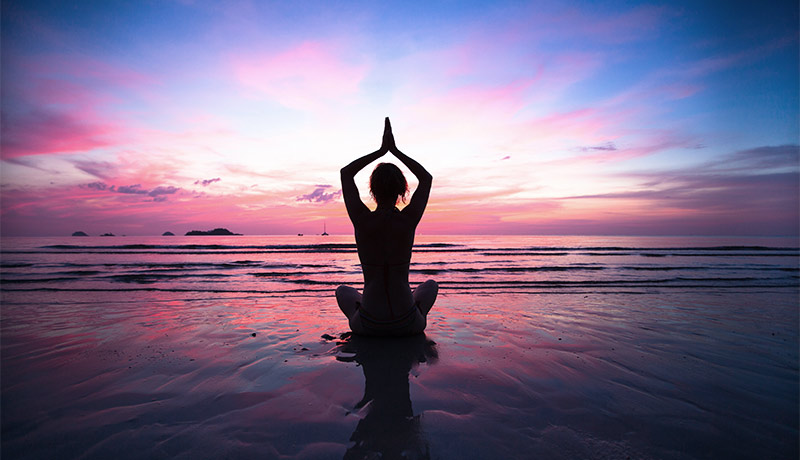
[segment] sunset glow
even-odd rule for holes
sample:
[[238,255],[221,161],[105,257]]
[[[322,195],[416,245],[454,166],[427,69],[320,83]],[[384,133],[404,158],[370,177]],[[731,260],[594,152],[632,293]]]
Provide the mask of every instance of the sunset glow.
[[[2,235],[67,235],[79,229],[90,234],[147,235],[222,227],[247,235],[313,233],[352,233],[340,195],[339,168],[380,145],[384,116],[390,116],[399,148],[423,164],[434,176],[433,192],[419,234],[797,235],[800,231],[799,144],[798,5],[792,1],[705,8],[693,2],[655,4],[530,2],[383,3],[174,1],[153,3],[4,1],[2,5]],[[356,177],[363,199],[368,203],[367,169]],[[412,189],[417,183],[406,169]]]

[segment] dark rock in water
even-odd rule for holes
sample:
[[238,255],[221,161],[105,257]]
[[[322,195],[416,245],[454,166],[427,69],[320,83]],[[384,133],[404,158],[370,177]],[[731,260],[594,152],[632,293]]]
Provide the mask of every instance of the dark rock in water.
[[111,237],[116,236],[112,233],[105,233],[99,236],[107,237]]
[[255,332],[251,334],[253,337],[256,337],[256,333]]
[[217,236],[239,236],[242,234],[234,233],[225,228],[217,228],[213,230],[205,231],[193,230],[186,233],[186,236],[210,235]]
[[73,233],[72,236],[81,236],[85,237],[89,235],[82,231],[77,231]]
[[326,340],[333,340],[336,338],[328,334],[322,334],[321,337],[322,338]]
[[171,231],[167,231],[163,233],[162,236],[175,236],[174,233],[170,232]]

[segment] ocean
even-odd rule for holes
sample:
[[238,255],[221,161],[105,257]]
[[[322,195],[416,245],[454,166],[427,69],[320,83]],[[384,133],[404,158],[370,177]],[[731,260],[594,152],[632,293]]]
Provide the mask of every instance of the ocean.
[[[796,289],[800,280],[798,240],[787,238],[517,236],[421,236],[416,239],[409,279],[413,285],[430,278],[439,281],[441,293],[551,292],[556,293],[607,292],[648,293],[665,290],[723,290]],[[274,296],[329,296],[339,284],[361,287],[361,274],[353,236],[194,236],[186,237],[114,237],[2,238],[2,291],[95,292],[137,292],[241,294],[246,293]]]
[[363,287],[353,236],[298,236],[254,236],[1,238],[0,243],[0,408],[2,459],[268,458],[273,459],[410,458],[453,459],[516,458],[577,459],[796,459],[800,453],[800,244],[796,238],[543,236],[417,236],[410,271],[411,284],[435,278],[441,287],[424,335],[403,339],[371,339],[351,335],[332,294],[339,284]]

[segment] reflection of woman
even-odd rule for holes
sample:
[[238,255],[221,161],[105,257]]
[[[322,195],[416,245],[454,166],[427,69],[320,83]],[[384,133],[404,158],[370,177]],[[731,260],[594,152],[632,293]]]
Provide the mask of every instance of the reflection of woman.
[[[426,207],[431,187],[432,177],[421,165],[398,150],[395,144],[390,122],[387,116],[382,144],[379,150],[355,160],[341,170],[342,190],[347,211],[355,229],[355,238],[364,279],[363,295],[350,286],[341,286],[335,291],[339,307],[347,317],[352,331],[359,334],[404,336],[422,333],[426,326],[426,317],[437,296],[438,286],[435,281],[429,280],[419,286],[412,292],[409,286],[408,275],[415,230]],[[408,205],[401,211],[395,207],[399,198],[405,200],[408,188],[405,178],[398,167],[390,163],[381,163],[374,170],[370,179],[370,191],[377,204],[377,209],[370,211],[360,198],[354,179],[356,173],[389,151],[397,158],[418,178],[419,184]]]
[[354,408],[360,409],[368,405],[366,416],[360,420],[350,439],[354,443],[345,454],[344,459],[383,458],[430,458],[429,447],[420,425],[420,416],[413,414],[409,385],[409,371],[423,361],[432,365],[439,357],[433,341],[428,340],[423,333],[412,337],[392,339],[353,336],[339,348],[342,353],[355,353],[354,357],[336,357],[341,361],[355,361],[361,365],[365,378],[365,387],[363,399]]

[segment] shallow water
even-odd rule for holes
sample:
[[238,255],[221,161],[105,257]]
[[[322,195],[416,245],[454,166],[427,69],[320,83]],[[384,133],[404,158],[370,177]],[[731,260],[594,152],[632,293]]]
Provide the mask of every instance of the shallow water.
[[[255,456],[259,458],[364,458],[379,451],[387,459],[404,453],[410,458],[798,458],[798,286],[781,286],[727,283],[711,288],[654,287],[595,290],[573,287],[538,290],[495,289],[482,294],[443,289],[430,316],[426,336],[401,340],[373,340],[346,336],[346,323],[330,294],[136,290],[129,291],[24,289],[2,286],[2,347],[2,458],[207,458]],[[782,255],[783,265],[797,261]]]
[[[542,237],[520,236],[496,237],[417,237],[409,278],[414,285],[434,276],[444,291],[493,293],[560,292],[585,293],[608,292],[653,292],[657,290],[689,290],[730,287],[743,288],[796,287],[800,281],[800,243],[793,238],[627,237]],[[148,291],[197,293],[326,296],[340,284],[361,286],[361,271],[352,236],[326,237],[255,236],[251,237],[191,237],[6,238],[2,240],[2,285],[4,291],[102,291],[133,292]]]

